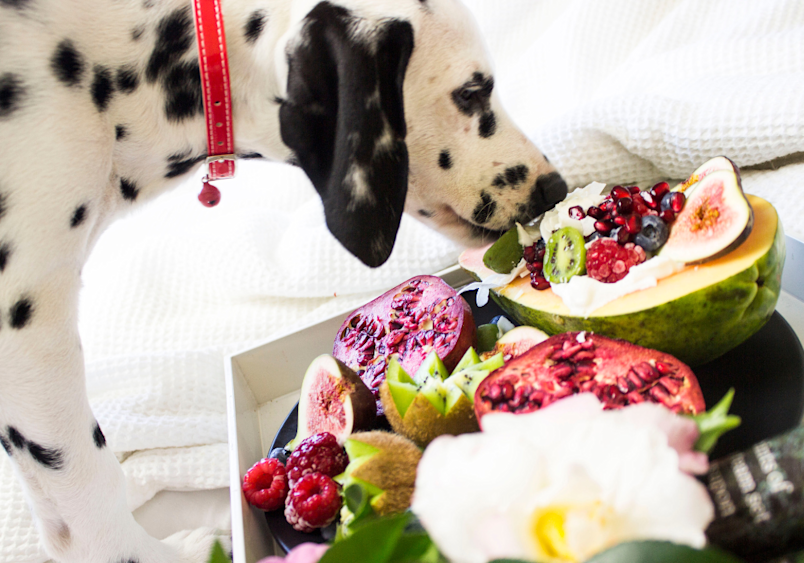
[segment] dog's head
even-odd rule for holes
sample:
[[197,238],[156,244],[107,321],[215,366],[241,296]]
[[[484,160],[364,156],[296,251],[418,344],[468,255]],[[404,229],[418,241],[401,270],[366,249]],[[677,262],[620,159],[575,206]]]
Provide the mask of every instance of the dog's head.
[[390,256],[403,209],[460,243],[475,246],[494,237],[497,233],[546,211],[566,195],[567,186],[546,159],[505,114],[494,91],[494,77],[476,25],[467,10],[455,0],[350,0],[349,4],[319,3],[304,16],[297,32],[287,44],[287,92],[280,109],[281,136],[322,197],[329,229],[346,248],[371,267],[380,265]]

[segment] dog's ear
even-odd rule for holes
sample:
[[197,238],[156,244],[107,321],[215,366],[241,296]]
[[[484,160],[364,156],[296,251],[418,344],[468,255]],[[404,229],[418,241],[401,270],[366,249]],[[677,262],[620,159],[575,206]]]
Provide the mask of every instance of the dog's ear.
[[403,101],[403,81],[413,46],[413,29],[407,21],[389,20],[371,27],[345,9],[322,1],[306,17],[298,41],[289,47],[287,95],[280,108],[280,128],[283,142],[294,151],[298,163],[309,177],[322,198],[328,228],[345,247],[367,265],[377,267],[386,261],[393,247],[405,203],[408,175],[408,154],[404,139],[406,132]]

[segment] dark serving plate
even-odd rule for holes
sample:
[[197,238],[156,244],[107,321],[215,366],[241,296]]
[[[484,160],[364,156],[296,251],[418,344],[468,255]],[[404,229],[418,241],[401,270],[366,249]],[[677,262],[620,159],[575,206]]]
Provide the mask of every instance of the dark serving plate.
[[[700,382],[707,405],[713,405],[733,386],[736,391],[731,411],[742,418],[742,426],[722,436],[709,458],[717,459],[731,453],[746,449],[756,442],[784,432],[798,425],[804,413],[804,348],[792,328],[778,312],[774,312],[767,324],[749,339],[723,356],[693,370]],[[295,531],[285,520],[281,510],[266,514],[269,528],[278,543],[286,552],[300,543],[326,541],[321,533],[306,534]],[[293,408],[274,439],[271,449],[283,446],[296,436],[297,408]],[[480,309],[475,306],[474,291],[463,294],[471,305],[477,324],[487,323],[502,312],[493,301]]]

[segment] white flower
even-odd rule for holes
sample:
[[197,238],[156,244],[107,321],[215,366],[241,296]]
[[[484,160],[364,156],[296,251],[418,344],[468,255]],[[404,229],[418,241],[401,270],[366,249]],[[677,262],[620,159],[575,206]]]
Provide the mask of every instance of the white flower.
[[[629,407],[620,411],[604,411],[595,397],[587,394],[564,399],[535,413],[520,415],[497,413],[483,417],[483,433],[439,437],[428,446],[419,465],[412,508],[438,547],[454,563],[483,563],[504,556],[542,562],[583,561],[598,552],[624,541],[643,539],[665,540],[697,547],[705,546],[704,530],[713,517],[713,506],[704,486],[679,468],[679,454],[668,442],[669,423],[664,414],[656,414],[657,405]],[[674,439],[683,451],[687,446],[685,440]],[[672,432],[674,436],[688,436],[689,432]]]

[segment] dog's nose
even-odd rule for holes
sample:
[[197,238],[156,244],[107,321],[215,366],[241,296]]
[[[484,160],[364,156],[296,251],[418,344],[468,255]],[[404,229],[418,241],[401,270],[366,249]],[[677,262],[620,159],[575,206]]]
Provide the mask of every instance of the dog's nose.
[[556,172],[552,172],[547,174],[539,176],[536,181],[535,187],[535,191],[540,193],[545,204],[551,207],[564,199],[568,193],[568,189],[567,185],[561,176]]

